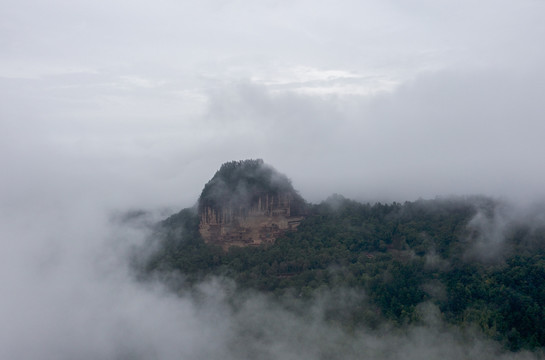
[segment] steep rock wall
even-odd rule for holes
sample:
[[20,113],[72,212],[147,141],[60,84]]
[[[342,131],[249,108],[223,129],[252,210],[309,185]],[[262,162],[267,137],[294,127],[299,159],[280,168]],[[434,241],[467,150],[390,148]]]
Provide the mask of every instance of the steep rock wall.
[[292,207],[293,195],[289,193],[281,193],[279,194],[263,194],[255,199],[252,203],[236,206],[230,205],[223,207],[203,206],[200,210],[200,221],[199,230],[205,242],[220,245],[225,249],[231,246],[253,246],[272,243],[286,231],[295,230],[303,218],[302,216],[292,216]]

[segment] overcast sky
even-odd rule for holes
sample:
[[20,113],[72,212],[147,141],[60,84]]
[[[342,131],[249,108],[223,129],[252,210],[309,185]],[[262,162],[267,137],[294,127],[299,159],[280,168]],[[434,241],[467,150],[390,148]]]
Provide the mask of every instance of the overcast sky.
[[0,6],[0,154],[3,166],[2,200],[16,202],[23,196],[60,192],[111,199],[112,205],[143,206],[189,206],[196,200],[204,184],[224,161],[259,157],[288,175],[304,197],[315,203],[335,192],[359,199],[408,200],[455,194],[481,194],[529,200],[544,196],[545,112],[545,21],[545,2],[541,0],[509,0],[451,1],[442,0],[292,1],[275,0],[263,1],[212,0],[198,1],[64,1],[4,0]]
[[[259,324],[270,322],[271,304],[252,305],[250,300],[239,315],[226,311],[221,286],[209,284],[208,306],[133,282],[123,260],[126,248],[143,240],[142,228],[127,228],[111,222],[112,211],[134,208],[177,210],[195,203],[204,185],[224,161],[261,158],[291,178],[296,189],[308,200],[317,203],[335,192],[361,200],[400,201],[451,195],[480,194],[532,202],[545,196],[545,135],[545,0],[430,0],[286,1],[204,0],[200,1],[78,0],[1,0],[0,5],[0,179],[0,357],[4,359],[117,359],[137,351],[144,358],[227,358],[243,358],[230,345],[248,317]],[[455,333],[414,329],[405,337],[355,337],[354,346],[386,353],[393,341],[399,345],[389,358],[406,358],[408,347],[415,358],[457,357],[463,351],[471,358],[496,358],[497,345],[457,342]],[[272,358],[296,358],[302,348],[311,355],[335,344],[337,330],[321,326],[306,335],[309,324],[280,310],[274,311],[286,338],[265,337]],[[260,310],[264,317],[246,316]]]

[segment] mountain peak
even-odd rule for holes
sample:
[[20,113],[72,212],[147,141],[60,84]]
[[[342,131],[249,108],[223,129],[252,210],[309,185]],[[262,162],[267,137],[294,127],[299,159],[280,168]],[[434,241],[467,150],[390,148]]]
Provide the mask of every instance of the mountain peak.
[[242,246],[271,243],[284,232],[296,228],[302,218],[305,206],[305,202],[300,195],[296,192],[287,176],[280,173],[261,159],[251,159],[224,163],[204,188],[199,199],[200,232],[206,242],[217,243],[226,248],[233,245]]

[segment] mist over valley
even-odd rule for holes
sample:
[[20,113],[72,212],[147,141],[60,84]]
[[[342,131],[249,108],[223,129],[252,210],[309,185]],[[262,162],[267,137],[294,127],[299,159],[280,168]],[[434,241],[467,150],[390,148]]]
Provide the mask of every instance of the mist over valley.
[[0,359],[539,359],[543,358],[545,210],[544,73],[545,3],[533,0],[433,1],[275,1],[165,1],[157,2],[4,0],[0,5],[0,270]]

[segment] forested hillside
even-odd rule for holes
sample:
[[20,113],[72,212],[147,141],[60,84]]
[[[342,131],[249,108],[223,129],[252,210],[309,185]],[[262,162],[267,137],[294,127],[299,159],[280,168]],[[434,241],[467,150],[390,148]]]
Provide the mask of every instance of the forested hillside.
[[431,302],[440,309],[442,318],[449,323],[466,327],[477,326],[490,338],[501,341],[511,351],[523,348],[533,349],[545,346],[545,231],[544,223],[516,220],[508,216],[502,203],[481,197],[449,199],[423,200],[401,204],[362,204],[337,195],[318,205],[309,205],[308,217],[302,221],[297,231],[285,234],[272,245],[246,248],[232,247],[227,251],[204,243],[198,232],[199,220],[196,209],[185,209],[163,221],[158,227],[153,241],[160,241],[159,249],[144,263],[145,274],[170,273],[174,271],[184,274],[185,287],[212,275],[233,278],[239,287],[269,293],[279,297],[289,295],[303,303],[325,290],[352,289],[366,294],[365,299],[340,306],[330,311],[330,319],[350,328],[361,326],[376,327],[386,322],[399,326],[420,322],[422,315],[418,305]]

